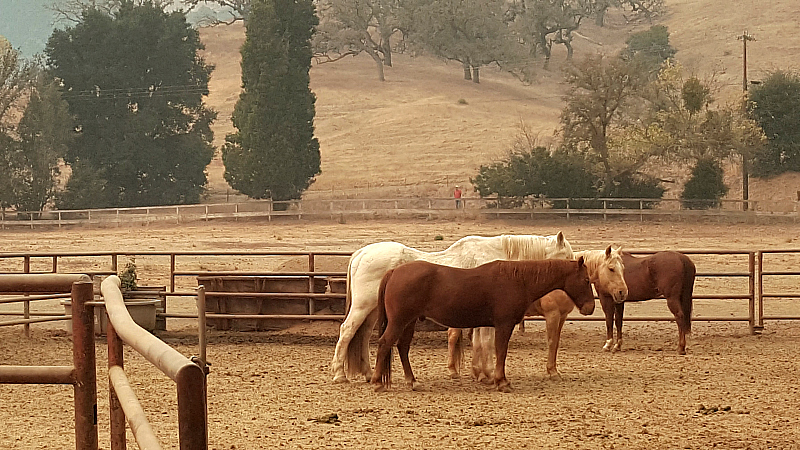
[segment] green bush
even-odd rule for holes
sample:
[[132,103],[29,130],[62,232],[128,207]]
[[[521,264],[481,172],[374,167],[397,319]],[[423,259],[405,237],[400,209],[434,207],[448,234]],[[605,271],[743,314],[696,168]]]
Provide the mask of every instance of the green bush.
[[[615,183],[608,195],[614,198],[637,198],[660,199],[666,190],[661,186],[661,182],[656,178],[639,174],[628,174],[615,177]],[[609,202],[607,207],[617,209],[639,209],[639,202],[629,201],[621,202]],[[643,202],[642,207],[648,209],[653,208],[658,202]]]
[[[518,207],[525,203],[522,198],[532,196],[543,196],[547,198],[592,198],[597,196],[598,179],[588,169],[582,158],[558,151],[552,152],[545,147],[537,146],[527,150],[517,151],[510,154],[506,160],[481,167],[477,176],[471,180],[476,192],[483,197],[494,195],[499,197],[498,206],[507,207]],[[554,208],[564,208],[566,205],[564,201],[551,202]]]
[[728,189],[723,180],[723,171],[718,161],[714,160],[699,160],[694,168],[692,172],[691,177],[684,187],[681,197],[683,206],[688,209],[707,209],[719,206],[721,198],[727,193]]

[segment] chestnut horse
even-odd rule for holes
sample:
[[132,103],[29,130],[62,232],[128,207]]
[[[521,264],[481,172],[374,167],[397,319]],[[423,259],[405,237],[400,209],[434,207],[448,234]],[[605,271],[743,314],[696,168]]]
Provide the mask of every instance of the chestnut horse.
[[[625,282],[622,252],[619,248],[613,249],[610,245],[604,250],[595,250],[575,252],[576,257],[583,256],[591,281],[597,290],[609,293],[615,302],[623,302],[627,296],[628,290]],[[556,359],[562,327],[568,315],[575,307],[574,302],[562,291],[556,290],[535,301],[527,311],[526,316],[536,315],[545,317],[548,346],[547,375],[557,376]],[[472,362],[472,376],[479,381],[486,381],[492,379],[492,355],[474,346]],[[450,365],[451,373],[455,372],[456,360],[460,364],[463,342],[451,334],[449,329],[448,337],[450,360],[455,362]],[[595,302],[583,304],[579,310],[582,315],[590,315],[594,313]]]
[[474,236],[463,237],[441,252],[424,252],[396,242],[381,242],[370,244],[354,252],[349,261],[347,276],[347,298],[348,310],[346,318],[340,327],[340,336],[336,345],[331,365],[334,382],[346,382],[348,374],[352,377],[362,373],[368,382],[372,375],[369,357],[369,342],[377,319],[378,291],[382,278],[388,270],[410,261],[421,260],[454,267],[471,268],[495,260],[574,259],[571,246],[561,233],[551,236],[523,235],[503,235],[490,237]]
[[371,381],[380,391],[391,385],[391,371],[392,347],[397,344],[406,379],[411,388],[416,380],[410,366],[408,355],[417,320],[424,317],[452,328],[494,327],[496,358],[494,382],[501,392],[510,392],[510,385],[505,375],[505,363],[509,340],[515,326],[522,320],[527,309],[535,300],[556,289],[564,290],[578,306],[594,302],[594,296],[583,257],[575,261],[560,260],[528,261],[495,261],[470,269],[461,269],[420,261],[406,263],[386,273],[382,280],[379,292],[379,321],[383,331],[380,337],[375,369]]
[[[675,317],[679,333],[678,354],[686,354],[686,335],[691,333],[692,296],[696,270],[694,263],[684,254],[671,251],[662,251],[643,257],[635,257],[623,251],[624,275],[629,291],[625,302],[638,302],[662,297],[666,298],[669,309]],[[608,292],[598,289],[601,305],[604,312],[607,331],[607,338],[603,350],[620,351],[622,343],[622,328],[624,309],[624,303],[615,303]],[[613,342],[613,327],[616,323],[617,339]]]

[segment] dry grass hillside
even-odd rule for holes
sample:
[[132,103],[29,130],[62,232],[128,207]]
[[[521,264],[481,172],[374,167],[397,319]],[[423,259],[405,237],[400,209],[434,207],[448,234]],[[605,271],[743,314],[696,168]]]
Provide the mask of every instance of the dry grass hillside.
[[[378,82],[373,61],[364,56],[313,66],[310,85],[317,97],[316,132],[321,144],[322,173],[308,192],[309,196],[385,197],[450,195],[454,183],[470,188],[469,180],[481,166],[504,156],[523,122],[545,142],[551,139],[558,123],[564,89],[559,68],[565,57],[563,48],[556,48],[550,70],[540,70],[535,84],[527,87],[510,76],[490,67],[482,71],[480,85],[463,80],[460,65],[422,56],[395,55],[394,67],[386,68],[386,82]],[[741,93],[742,45],[735,37],[746,29],[758,39],[748,45],[748,78],[757,79],[775,68],[793,68],[800,53],[800,11],[795,0],[774,0],[767,9],[755,0],[667,0],[668,12],[660,21],[669,28],[679,61],[691,71],[705,77],[714,74],[723,89],[719,96],[730,100]],[[245,36],[242,25],[202,29],[201,35],[206,47],[205,58],[217,66],[210,84],[209,104],[220,113],[214,128],[218,147],[224,140],[224,135],[234,129],[229,119],[240,90],[239,48]],[[593,52],[614,53],[631,33],[647,29],[650,23],[630,22],[619,12],[611,14],[603,29],[586,22],[580,30],[585,39],[575,38],[576,58]],[[794,199],[800,187],[800,176],[790,174],[771,180],[751,180],[750,199]],[[224,181],[221,161],[217,157],[209,168],[211,201],[238,200]],[[741,198],[738,167],[729,165],[730,198]]]

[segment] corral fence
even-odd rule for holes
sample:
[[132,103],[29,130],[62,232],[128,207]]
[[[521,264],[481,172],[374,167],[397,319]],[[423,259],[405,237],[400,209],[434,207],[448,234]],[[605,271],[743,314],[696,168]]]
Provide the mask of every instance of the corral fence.
[[262,200],[245,202],[124,208],[24,212],[0,211],[0,229],[15,228],[57,227],[88,224],[117,226],[146,223],[179,223],[216,220],[303,218],[341,220],[365,218],[421,218],[434,219],[460,217],[508,218],[529,219],[555,217],[569,220],[584,217],[641,220],[664,218],[682,219],[701,218],[726,219],[736,221],[779,220],[797,222],[800,210],[796,201],[723,200],[719,201],[639,198],[528,198],[517,200],[517,207],[508,207],[506,199],[488,198],[462,198],[463,208],[456,209],[453,198],[418,198],[386,199],[308,199],[289,201]]
[[[137,443],[142,450],[162,449],[123,370],[123,341],[174,381],[177,387],[180,449],[206,449],[207,443],[206,375],[205,351],[201,349],[201,357],[188,359],[162,341],[136,324],[129,314],[123,301],[119,278],[112,275],[104,280],[101,288],[109,321],[107,330],[111,450],[124,450],[126,446],[126,418]],[[95,347],[95,317],[94,284],[89,276],[84,274],[0,274],[0,293],[17,296],[1,300],[7,303],[64,298],[63,292],[70,291],[70,316],[25,319],[2,322],[2,325],[25,324],[54,320],[70,320],[73,345],[73,366],[22,366],[0,365],[0,384],[70,384],[74,386],[75,440],[77,450],[98,450],[97,391]],[[22,294],[46,293],[35,298]]]
[[49,274],[47,275],[0,275],[0,292],[13,294],[38,292],[47,293],[60,293],[69,292],[73,307],[72,317],[64,317],[72,320],[73,338],[73,366],[22,366],[0,365],[0,384],[57,384],[72,385],[74,392],[75,434],[76,450],[97,450],[98,445],[95,347],[93,333],[93,316],[86,304],[93,300],[93,285],[87,275]]
[[[165,284],[157,291],[162,301],[157,314],[165,328],[166,319],[191,319],[199,317],[195,308],[167,309],[167,298],[176,302],[183,297],[197,297],[196,287],[210,279],[228,280],[234,278],[289,279],[309,288],[288,292],[239,292],[232,290],[208,290],[205,294],[210,298],[234,300],[241,297],[256,298],[260,306],[251,311],[221,310],[207,313],[208,319],[229,322],[269,319],[278,320],[344,320],[344,306],[333,313],[319,308],[323,301],[344,302],[344,271],[317,271],[317,263],[320,259],[339,261],[338,267],[344,267],[351,252],[329,251],[312,252],[294,251],[154,252],[130,253],[111,252],[71,253],[0,253],[0,271],[54,273],[65,269],[71,272],[86,272],[93,276],[115,275],[120,258],[135,257],[143,278]],[[800,319],[797,315],[788,313],[800,295],[797,289],[800,273],[800,250],[739,250],[689,249],[680,251],[690,256],[698,267],[693,299],[724,303],[724,308],[731,308],[723,315],[705,315],[695,310],[695,321],[746,321],[753,332],[760,330],[768,320]],[[63,313],[31,311],[28,305],[23,311],[0,311],[0,315],[22,315],[23,318],[0,323],[12,325],[68,319]],[[302,310],[292,313],[265,313],[264,305],[279,304],[302,298]],[[241,267],[279,266],[278,262],[291,258],[298,262],[291,270],[248,271]],[[671,316],[637,316],[626,309],[626,320],[658,321],[673,320]],[[599,320],[601,318],[576,316],[573,320]],[[654,250],[631,250],[636,254],[649,254]],[[778,309],[765,311],[765,304],[770,307],[774,303]],[[32,296],[24,298],[26,304],[36,299]],[[306,269],[297,271],[297,265]],[[326,288],[320,293],[320,285]]]
[[[189,359],[135,323],[127,311],[120,288],[120,279],[113,275],[102,281],[101,289],[109,321],[107,332],[108,352],[108,373],[110,385],[110,426],[112,450],[124,450],[126,446],[126,418],[140,448],[144,450],[155,450],[161,447],[129,382],[123,367],[123,342],[131,347],[177,384],[177,395],[180,449],[207,449],[208,441],[206,376],[207,368],[204,352],[196,360]],[[204,348],[204,334],[201,334],[201,347]]]

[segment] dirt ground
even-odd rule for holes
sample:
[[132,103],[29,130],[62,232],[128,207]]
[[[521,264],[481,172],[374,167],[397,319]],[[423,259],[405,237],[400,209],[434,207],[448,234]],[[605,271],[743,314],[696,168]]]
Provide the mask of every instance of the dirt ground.
[[[454,381],[447,375],[445,338],[442,332],[418,332],[409,357],[422,389],[412,392],[404,385],[396,363],[395,383],[389,393],[376,393],[363,381],[332,385],[329,364],[338,333],[337,323],[304,323],[282,331],[237,333],[210,330],[208,356],[212,366],[208,381],[209,447],[213,449],[303,448],[549,448],[603,449],[608,448],[800,448],[800,398],[795,380],[800,366],[795,354],[800,345],[800,327],[788,321],[769,321],[760,335],[751,335],[746,322],[696,322],[688,342],[688,356],[676,355],[676,325],[665,322],[626,322],[624,352],[612,354],[601,351],[605,333],[600,322],[568,321],[563,330],[559,359],[560,380],[545,377],[546,346],[543,322],[528,322],[526,333],[513,335],[506,369],[514,391],[507,395],[463,377]],[[800,231],[795,225],[730,225],[717,223],[488,221],[463,223],[368,221],[345,223],[296,221],[206,223],[180,227],[158,226],[105,229],[0,232],[5,251],[158,250],[225,250],[234,248],[270,250],[352,250],[377,240],[397,240],[428,251],[439,250],[467,234],[552,234],[562,229],[576,250],[600,248],[612,242],[630,249],[796,249]],[[72,392],[67,386],[0,385],[0,449],[74,448]],[[62,324],[33,325],[30,339],[24,336],[21,327],[0,327],[0,364],[45,365],[71,364],[71,341]],[[126,366],[132,384],[165,448],[177,448],[176,394],[173,383],[126,350]],[[99,447],[109,449],[105,351],[103,339],[97,340]],[[167,331],[158,335],[187,356],[197,354],[196,329],[191,320],[169,320]],[[742,301],[696,300],[696,316],[740,315]],[[656,300],[626,307],[628,314],[668,314],[663,302]],[[697,261],[698,272],[727,268],[738,272],[740,263],[711,258]],[[716,282],[698,280],[698,293],[730,289],[731,280]],[[781,311],[800,316],[800,307],[789,301],[780,304]],[[790,290],[795,283],[784,280],[780,290]],[[257,263],[234,263],[246,270]],[[796,269],[797,261],[781,262]],[[130,433],[129,448],[136,448]]]

